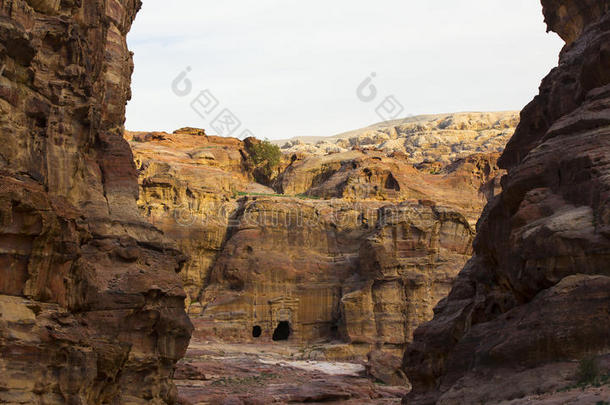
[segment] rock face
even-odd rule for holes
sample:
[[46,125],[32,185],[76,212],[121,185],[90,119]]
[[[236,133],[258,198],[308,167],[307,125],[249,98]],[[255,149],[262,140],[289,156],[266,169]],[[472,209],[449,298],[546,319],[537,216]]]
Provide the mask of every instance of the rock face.
[[138,203],[141,211],[151,223],[161,228],[167,237],[177,243],[180,249],[190,257],[181,272],[188,295],[187,308],[191,308],[191,301],[198,301],[204,287],[208,282],[210,269],[228,237],[232,218],[238,206],[236,200],[238,191],[274,192],[260,184],[252,183],[248,176],[250,172],[243,157],[246,153],[243,143],[237,139],[200,136],[201,130],[192,128],[178,131],[174,134],[158,133],[127,133],[126,138],[130,140],[140,181],[140,197]]
[[[543,9],[549,29],[558,33],[566,42],[558,66],[543,80],[539,95],[521,112],[521,122],[500,160],[500,166],[508,170],[508,175],[502,180],[503,192],[488,204],[479,223],[474,256],[458,277],[449,295],[435,310],[434,320],[420,327],[404,358],[404,368],[413,385],[413,391],[404,402],[411,404],[490,402],[516,398],[533,392],[563,388],[552,384],[562,363],[610,351],[610,316],[608,310],[610,299],[610,1],[542,0]],[[536,375],[541,385],[533,386],[529,383]]]
[[445,164],[439,161],[415,167],[404,154],[371,150],[355,150],[325,155],[285,154],[272,189],[253,182],[255,178],[245,141],[202,135],[203,131],[191,128],[173,133],[127,133],[140,175],[140,210],[190,257],[182,272],[188,293],[187,306],[198,339],[240,342],[255,342],[287,339],[305,344],[331,340],[347,342],[349,346],[327,355],[334,358],[365,355],[375,346],[400,357],[416,326],[431,318],[435,304],[448,293],[453,278],[471,255],[474,225],[484,205],[498,190],[497,153],[479,153]]
[[433,305],[448,292],[451,280],[470,253],[473,231],[461,214],[442,207],[428,206],[417,202],[394,204],[368,202],[359,207],[344,201],[301,201],[283,198],[258,198],[241,201],[243,214],[211,270],[210,281],[201,301],[205,309],[199,317],[193,317],[197,336],[217,336],[226,340],[248,341],[253,339],[252,328],[261,327],[261,339],[281,340],[278,334],[283,321],[288,328],[287,338],[305,342],[341,337],[350,343],[370,345],[378,342],[399,349],[409,340],[415,325],[431,317]]
[[454,161],[446,165],[438,161],[413,166],[411,162],[403,153],[355,150],[350,152],[331,154],[322,156],[312,155],[293,155],[291,164],[280,174],[275,182],[275,188],[287,194],[327,199],[346,199],[352,201],[372,200],[395,201],[416,200],[425,199],[453,207],[466,216],[470,223],[474,226],[486,201],[499,191],[499,179],[502,172],[497,165],[498,153],[478,153]]
[[3,65],[0,76],[0,333],[0,402],[10,404],[171,404],[177,393],[169,378],[175,363],[186,351],[192,327],[184,310],[184,294],[178,272],[186,258],[168,244],[158,230],[140,218],[136,204],[138,185],[130,148],[122,136],[126,100],[128,96],[132,64],[125,37],[141,2],[133,0],[84,0],[80,1],[8,0],[0,2],[0,54]]

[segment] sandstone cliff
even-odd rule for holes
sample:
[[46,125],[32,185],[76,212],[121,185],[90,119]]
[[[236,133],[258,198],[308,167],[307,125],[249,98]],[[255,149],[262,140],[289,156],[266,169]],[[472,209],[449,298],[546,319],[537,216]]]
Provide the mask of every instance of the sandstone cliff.
[[478,153],[445,165],[440,161],[415,166],[407,156],[401,153],[354,149],[346,152],[323,155],[302,153],[286,154],[271,188],[255,183],[246,141],[204,135],[199,129],[184,129],[171,134],[128,132],[140,178],[140,210],[190,257],[182,273],[188,294],[187,305],[197,338],[244,342],[284,337],[303,344],[332,340],[351,344],[327,356],[334,357],[364,355],[376,346],[400,356],[417,325],[432,317],[432,308],[448,293],[452,280],[470,256],[475,224],[482,208],[498,189],[497,153]]
[[173,402],[176,390],[169,378],[175,362],[185,353],[192,327],[184,311],[184,294],[178,272],[186,258],[168,244],[158,230],[140,218],[136,203],[138,192],[137,176],[128,143],[122,138],[125,104],[130,95],[131,58],[124,39],[141,2],[134,0],[26,0],[4,0],[0,2],[0,56],[4,65],[0,77],[0,324],[0,402],[10,404],[157,404]]
[[509,173],[502,181],[503,192],[488,204],[479,223],[474,256],[458,277],[449,295],[435,310],[434,320],[420,327],[404,358],[404,368],[415,387],[404,403],[420,404],[489,403],[562,388],[575,372],[576,360],[610,352],[610,205],[610,1],[542,0],[543,10],[549,30],[555,31],[566,41],[558,66],[542,82],[540,93],[521,113],[521,121],[499,162]]

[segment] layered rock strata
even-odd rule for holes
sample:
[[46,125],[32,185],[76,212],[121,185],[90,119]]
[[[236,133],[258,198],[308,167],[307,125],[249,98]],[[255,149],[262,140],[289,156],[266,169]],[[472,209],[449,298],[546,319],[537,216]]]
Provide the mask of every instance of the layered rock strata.
[[141,2],[134,0],[33,1],[9,0],[0,2],[0,137],[0,379],[0,404],[151,404],[173,403],[177,392],[170,379],[175,362],[184,355],[192,327],[184,310],[184,293],[178,272],[187,258],[173,248],[156,228],[140,218],[136,203],[138,192],[137,175],[128,143],[122,138],[125,104],[130,95],[129,85],[133,65],[124,39]]
[[351,343],[385,343],[399,348],[409,339],[416,324],[431,317],[433,306],[448,290],[457,269],[469,256],[473,235],[472,230],[461,214],[441,207],[428,206],[415,202],[392,205],[371,202],[358,207],[346,201],[301,201],[289,199],[259,197],[241,201],[243,214],[211,270],[210,281],[201,299],[202,314],[192,319],[197,328],[197,336],[217,336],[225,340],[249,341],[253,339],[252,329],[260,326],[262,339],[277,338],[274,331],[284,321],[289,328],[289,337],[302,342],[342,338]]
[[412,404],[490,403],[563,388],[566,378],[574,375],[577,359],[609,353],[610,349],[610,183],[610,1],[542,0],[543,10],[549,30],[557,32],[566,42],[558,66],[543,80],[539,95],[521,112],[521,121],[499,162],[509,173],[502,181],[503,192],[488,204],[479,223],[474,256],[458,277],[448,297],[436,307],[433,320],[419,328],[404,358],[404,368],[413,384],[413,391],[404,402]]
[[320,341],[342,341],[352,345],[329,356],[340,357],[366,353],[377,346],[400,356],[418,324],[432,317],[432,307],[449,292],[451,281],[470,256],[475,222],[486,202],[498,189],[497,153],[475,154],[448,164],[414,166],[404,154],[359,149],[328,155],[284,154],[279,173],[269,188],[255,182],[256,175],[253,171],[246,141],[208,136],[196,129],[185,129],[172,133],[127,133],[140,175],[140,210],[191,256],[182,272],[188,293],[187,306],[199,339],[244,342],[286,338],[304,344]]

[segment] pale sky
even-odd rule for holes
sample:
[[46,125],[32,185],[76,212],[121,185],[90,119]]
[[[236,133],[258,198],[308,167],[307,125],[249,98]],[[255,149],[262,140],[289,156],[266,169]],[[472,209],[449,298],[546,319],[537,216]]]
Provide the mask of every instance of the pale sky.
[[[127,107],[127,129],[172,131],[183,126],[203,127],[213,135],[212,120],[224,109],[230,110],[241,123],[234,136],[248,128],[258,138],[280,139],[296,136],[329,136],[382,121],[376,112],[376,106],[391,94],[404,108],[399,116],[467,111],[521,110],[537,93],[541,79],[556,65],[562,42],[555,33],[546,34],[539,0],[299,0],[236,0],[214,1],[188,0],[145,0],[128,37],[129,48],[134,52],[135,69],[132,85],[133,96]],[[372,72],[377,76],[370,82],[377,91],[377,97],[367,103],[357,97],[357,88]],[[213,111],[199,115],[189,105],[205,89],[218,101],[206,104]],[[172,89],[172,81],[188,67],[192,69],[186,77],[192,85],[189,95],[178,96]],[[182,80],[177,88],[184,89]]]

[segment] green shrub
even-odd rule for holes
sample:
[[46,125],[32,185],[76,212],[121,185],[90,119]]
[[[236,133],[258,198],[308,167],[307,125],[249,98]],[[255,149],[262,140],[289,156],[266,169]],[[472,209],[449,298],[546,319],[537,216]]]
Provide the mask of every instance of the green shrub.
[[266,140],[256,143],[249,144],[248,151],[255,166],[262,169],[265,174],[270,177],[274,169],[279,166],[281,157],[281,151],[279,147]]
[[599,366],[595,357],[586,357],[580,360],[577,373],[578,383],[580,385],[591,385],[597,383],[600,377],[600,371]]

